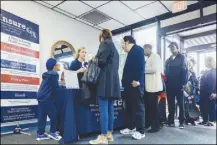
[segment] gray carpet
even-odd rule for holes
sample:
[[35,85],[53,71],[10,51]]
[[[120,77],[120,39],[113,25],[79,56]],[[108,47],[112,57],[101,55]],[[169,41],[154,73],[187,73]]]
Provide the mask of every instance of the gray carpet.
[[[138,140],[132,140],[131,136],[126,136],[120,135],[118,131],[117,130],[114,134],[115,140],[112,144],[216,144],[216,126],[212,127],[197,126],[195,127],[189,125],[183,130],[182,130],[176,127],[177,128],[172,128],[164,127],[160,132],[151,134],[146,133],[146,137],[142,140],[136,141]],[[35,139],[36,133],[35,129],[28,131],[32,134],[31,136],[21,135],[2,135],[1,138],[1,144],[58,144],[58,142],[53,140],[49,140],[37,142]],[[78,141],[73,143],[74,144],[88,144],[88,141],[96,137],[96,135],[91,135],[90,137],[82,138]]]

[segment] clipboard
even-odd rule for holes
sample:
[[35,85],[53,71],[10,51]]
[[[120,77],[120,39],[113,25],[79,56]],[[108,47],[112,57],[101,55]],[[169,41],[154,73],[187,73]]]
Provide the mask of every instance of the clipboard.
[[64,70],[64,74],[65,84],[67,89],[79,89],[79,84],[78,80],[77,73],[76,71]]

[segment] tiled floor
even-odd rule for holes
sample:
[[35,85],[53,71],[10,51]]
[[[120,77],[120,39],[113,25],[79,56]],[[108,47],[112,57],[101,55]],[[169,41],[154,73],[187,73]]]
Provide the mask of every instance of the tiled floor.
[[[210,127],[198,126],[194,127],[190,125],[183,130],[182,130],[178,128],[172,128],[164,127],[161,131],[157,133],[151,134],[146,133],[146,137],[142,140],[137,141],[132,139],[130,136],[126,136],[120,135],[118,131],[117,130],[114,134],[115,140],[116,141],[111,144],[215,144],[216,142],[216,126],[212,127]],[[35,141],[35,136],[36,134],[34,129],[30,131],[28,131],[32,134],[31,136],[21,135],[5,135],[1,136],[1,144],[58,144],[58,142],[57,141],[49,140],[39,142]],[[91,136],[83,138],[82,137],[79,141],[72,143],[75,144],[88,144],[88,141],[96,137],[96,135],[91,135]]]

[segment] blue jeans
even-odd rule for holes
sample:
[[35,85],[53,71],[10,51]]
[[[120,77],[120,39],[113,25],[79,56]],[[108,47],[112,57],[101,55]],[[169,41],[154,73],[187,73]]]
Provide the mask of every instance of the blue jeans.
[[47,115],[50,119],[50,133],[55,133],[57,130],[57,112],[55,107],[54,102],[49,102],[43,103],[45,102],[39,102],[38,105],[38,129],[37,134],[41,135],[44,134],[47,120]]
[[113,101],[107,99],[103,99],[99,97],[98,98],[99,107],[100,115],[100,120],[101,134],[103,135],[107,135],[108,130],[109,131],[113,131],[114,115],[114,110]]

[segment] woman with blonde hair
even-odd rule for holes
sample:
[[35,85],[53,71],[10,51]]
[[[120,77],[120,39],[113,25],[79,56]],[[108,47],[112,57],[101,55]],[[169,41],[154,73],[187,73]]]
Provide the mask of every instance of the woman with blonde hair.
[[101,69],[98,80],[96,92],[97,92],[97,97],[99,105],[100,119],[100,123],[101,133],[96,140],[92,140],[88,143],[93,144],[108,144],[108,141],[113,141],[112,130],[113,132],[114,113],[113,100],[117,100],[121,97],[120,90],[120,84],[118,72],[119,66],[119,55],[115,46],[112,40],[112,35],[111,31],[107,29],[103,29],[100,33],[99,39],[100,43],[99,49],[97,54],[96,57],[98,60],[98,65]]
[[76,71],[78,75],[79,86],[81,89],[81,79],[87,67],[87,62],[85,62],[86,54],[86,52],[85,47],[80,47],[77,51],[75,55],[75,60],[71,62],[71,64],[69,68],[69,70]]
[[205,60],[205,65],[207,68],[207,69],[201,78],[200,83],[200,109],[202,114],[203,122],[199,123],[202,125],[209,126],[213,126],[213,124],[209,122],[216,120],[214,119],[211,120],[213,113],[216,115],[216,98],[214,97],[216,93],[216,68],[215,61],[213,57],[207,57]]

